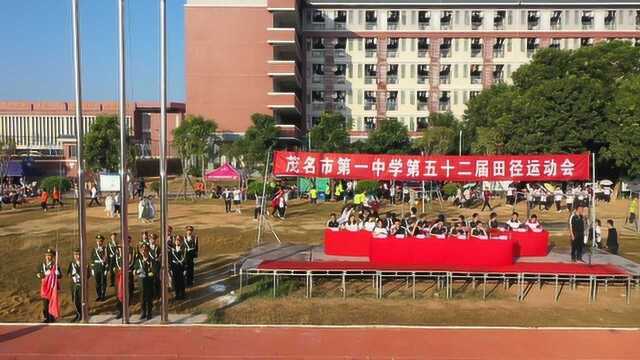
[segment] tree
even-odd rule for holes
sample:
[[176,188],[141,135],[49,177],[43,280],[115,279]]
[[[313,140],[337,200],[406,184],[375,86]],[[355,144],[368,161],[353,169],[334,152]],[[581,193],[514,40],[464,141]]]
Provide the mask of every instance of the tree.
[[[200,160],[200,164],[204,164],[205,158],[209,152],[212,143],[216,141],[215,133],[217,129],[217,125],[214,120],[205,119],[201,116],[197,116],[189,115],[180,125],[173,130],[173,135],[174,139],[173,144],[177,151],[177,153],[181,160],[183,177],[183,192],[186,199],[186,193],[187,183],[191,182],[189,175],[189,169],[193,164],[194,160]],[[202,170],[204,178],[204,166]]]
[[1,186],[4,187],[4,179],[8,173],[9,164],[11,157],[15,155],[16,145],[14,140],[10,138],[0,139],[0,178]]
[[325,112],[321,114],[319,123],[312,129],[310,134],[312,147],[314,150],[322,152],[341,152],[346,151],[349,146],[349,134],[347,128],[347,123],[345,118],[341,113],[333,112]]
[[443,126],[435,126],[424,129],[423,132],[422,137],[418,140],[416,144],[419,150],[427,155],[440,154],[448,154],[452,142],[455,143],[456,133],[450,128]]
[[375,153],[396,153],[394,154],[409,153],[411,150],[411,141],[409,137],[407,127],[399,121],[386,119],[377,123],[379,124],[374,131],[370,133],[367,143],[370,152]]
[[256,113],[251,116],[253,125],[246,130],[245,134],[241,139],[237,140],[229,150],[227,154],[233,157],[241,158],[245,168],[249,173],[256,171],[262,172],[266,162],[267,152],[274,147],[277,142],[279,131],[276,125],[274,118],[269,115]]
[[512,76],[514,85],[498,85],[484,91],[469,102],[465,115],[465,134],[471,137],[473,152],[487,153],[501,151],[505,153],[539,153],[543,152],[566,153],[595,152],[598,172],[604,176],[611,177],[640,175],[640,170],[634,165],[638,155],[636,149],[640,148],[640,133],[636,131],[636,126],[640,126],[638,116],[638,74],[640,70],[640,49],[627,42],[613,41],[571,51],[548,49],[537,52],[531,63],[521,66]]
[[92,171],[96,172],[103,171],[115,172],[120,161],[119,156],[119,149],[120,129],[118,120],[116,116],[112,115],[110,116],[97,116],[96,120],[85,135],[84,142],[84,155],[87,167]]

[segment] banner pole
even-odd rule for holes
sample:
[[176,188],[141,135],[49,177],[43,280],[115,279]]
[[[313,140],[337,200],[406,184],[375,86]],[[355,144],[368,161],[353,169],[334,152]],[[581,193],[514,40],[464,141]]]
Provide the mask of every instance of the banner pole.
[[268,174],[268,169],[270,160],[271,150],[271,146],[267,153],[267,160],[265,166],[265,170],[263,182],[262,196],[260,206],[260,213],[258,226],[257,237],[256,241],[258,245],[260,244],[262,231],[262,226],[264,217],[264,213],[266,190],[266,186]]
[[[119,58],[119,105],[120,127],[120,220],[122,247],[123,271],[128,271],[129,267],[129,251],[128,230],[128,197],[127,188],[128,184],[127,173],[127,157],[128,125],[126,117],[125,71],[125,50],[124,27],[124,0],[118,0],[118,36]],[[122,320],[123,324],[129,324],[129,276],[125,274],[123,277],[123,298],[122,305],[123,315]]]
[[596,180],[595,157],[595,153],[592,153],[592,190],[592,232],[592,247],[595,248],[596,246],[596,199],[595,194]]
[[78,5],[78,0],[72,0],[72,23],[73,31],[75,86],[75,118],[77,127],[76,138],[76,153],[78,177],[78,196],[77,203],[79,231],[80,264],[81,286],[81,318],[84,323],[88,322],[88,297],[86,243],[86,216],[85,193],[84,154],[83,150],[84,124],[82,112],[81,60],[80,47],[80,37]]
[[[167,167],[167,115],[166,111],[167,89],[167,71],[166,62],[167,58],[166,39],[166,0],[160,0],[160,115],[161,119],[160,140],[160,205],[161,209],[160,228],[160,238],[162,242],[161,267],[161,323],[168,323],[168,283],[169,279],[168,274],[168,246],[167,242],[168,202]],[[204,171],[204,162],[203,164],[203,173]]]

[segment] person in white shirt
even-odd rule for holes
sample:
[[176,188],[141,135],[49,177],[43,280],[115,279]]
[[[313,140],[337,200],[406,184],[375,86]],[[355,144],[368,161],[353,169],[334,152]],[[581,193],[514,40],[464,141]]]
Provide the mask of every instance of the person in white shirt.
[[542,230],[542,227],[538,220],[537,215],[534,214],[530,216],[530,217],[525,224],[529,229],[534,231],[538,230]]
[[367,221],[363,224],[362,228],[367,231],[372,232],[373,232],[376,226],[376,222],[374,217],[369,217]]
[[516,193],[516,189],[513,185],[509,185],[507,189],[507,193],[506,200],[507,204],[514,204],[516,199],[515,195]]
[[382,220],[379,219],[376,223],[376,225],[373,231],[373,236],[377,238],[383,238],[388,236],[388,231],[386,228],[383,224]]
[[604,201],[609,202],[610,202],[611,198],[612,190],[609,186],[605,186],[602,191],[603,191]]
[[521,223],[518,218],[519,216],[520,215],[516,212],[513,212],[511,218],[505,223],[512,229],[516,229],[520,227],[521,225]]
[[94,203],[98,206],[101,206],[98,196],[98,191],[95,184],[92,184],[91,191],[91,199],[88,205],[90,208]]
[[342,225],[342,229],[345,230],[355,232],[359,230],[360,228],[357,221],[355,216],[353,215],[351,215],[348,221]]
[[556,209],[558,213],[561,212],[561,205],[562,199],[564,195],[562,190],[559,186],[555,188],[555,190],[553,194],[554,200],[556,207]]

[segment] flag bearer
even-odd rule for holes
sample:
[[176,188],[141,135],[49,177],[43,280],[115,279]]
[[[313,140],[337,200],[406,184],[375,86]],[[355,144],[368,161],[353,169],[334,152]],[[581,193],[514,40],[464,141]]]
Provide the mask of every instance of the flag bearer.
[[[37,267],[36,277],[42,281],[46,279],[52,271],[54,271],[58,279],[61,278],[62,274],[58,266],[54,261],[55,251],[52,249],[48,249],[45,255],[43,262]],[[43,292],[44,284],[41,284],[41,293],[43,309],[42,311],[44,323],[55,322],[55,316],[49,312],[50,298],[44,296]]]
[[134,266],[134,271],[135,275],[139,280],[141,307],[142,312],[140,318],[142,320],[150,320],[152,316],[155,285],[155,280],[158,270],[158,263],[151,258],[149,254],[149,245],[143,244],[141,247],[141,251],[140,255],[136,260]]
[[107,274],[109,270],[109,262],[107,249],[104,245],[104,238],[100,233],[96,237],[96,241],[97,245],[94,249],[91,255],[91,271],[92,275],[95,279],[97,296],[96,301],[106,301],[106,296]]
[[70,283],[71,295],[72,301],[74,305],[76,314],[72,322],[80,321],[82,316],[81,297],[81,291],[82,287],[80,259],[80,249],[76,247],[73,251],[73,258],[70,263],[67,270],[67,274],[70,278]]
[[194,272],[195,260],[198,256],[198,236],[194,232],[194,227],[190,225],[186,227],[186,234],[184,238],[184,245],[186,249],[186,254],[185,263],[186,271],[185,282],[187,287],[193,286],[194,280]]

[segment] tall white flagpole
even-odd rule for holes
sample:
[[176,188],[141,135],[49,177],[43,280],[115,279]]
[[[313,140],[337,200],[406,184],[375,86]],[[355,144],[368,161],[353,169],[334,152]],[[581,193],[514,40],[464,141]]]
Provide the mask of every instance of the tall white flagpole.
[[77,127],[76,138],[76,152],[78,179],[78,200],[77,207],[79,231],[80,265],[81,287],[81,318],[84,323],[88,322],[88,301],[86,243],[86,218],[85,195],[84,187],[85,183],[83,147],[84,125],[82,113],[81,62],[80,53],[80,44],[78,4],[78,0],[72,0],[73,53],[74,58],[75,86],[75,118]]
[[167,73],[166,62],[167,58],[166,39],[166,0],[160,0],[160,116],[161,125],[160,138],[160,203],[161,207],[160,236],[162,240],[162,254],[161,258],[162,262],[161,271],[161,322],[166,323],[168,319],[167,306],[168,308],[168,294],[167,290],[168,284],[168,267],[167,220],[168,216],[167,181],[167,161],[166,157],[167,145],[167,115],[166,111],[167,91]]
[[120,128],[120,221],[122,246],[123,272],[123,298],[122,305],[123,315],[122,322],[125,324],[129,323],[129,278],[128,274],[129,264],[128,218],[127,220],[128,208],[128,197],[127,160],[128,148],[127,144],[128,140],[128,126],[126,118],[125,83],[125,57],[124,22],[124,0],[118,0],[118,35],[119,57],[119,106]]

